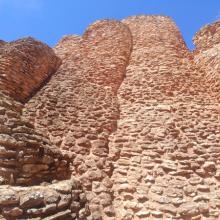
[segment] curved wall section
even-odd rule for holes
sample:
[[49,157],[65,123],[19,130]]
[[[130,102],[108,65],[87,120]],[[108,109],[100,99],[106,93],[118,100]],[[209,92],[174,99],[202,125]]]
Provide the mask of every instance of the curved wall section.
[[34,97],[26,105],[27,110],[26,117],[33,121],[38,130],[43,132],[49,136],[51,141],[59,147],[66,150],[72,151],[75,155],[73,162],[73,174],[77,176],[82,180],[83,186],[87,193],[87,197],[90,202],[90,208],[92,215],[95,219],[100,219],[111,218],[115,215],[112,203],[111,183],[110,178],[112,171],[112,167],[111,162],[108,158],[108,135],[116,129],[119,113],[116,92],[124,77],[129,58],[132,45],[132,40],[130,32],[127,26],[120,22],[109,20],[104,20],[95,23],[88,28],[78,44],[78,38],[74,39],[70,46],[61,42],[60,46],[55,49],[58,56],[67,50],[71,51],[71,55],[64,60],[59,70],[52,77],[49,83]]
[[[110,151],[109,156],[113,162],[113,173],[111,177],[113,184],[114,200],[113,204],[116,212],[116,219],[127,220],[152,219],[218,219],[219,209],[211,205],[217,198],[219,183],[218,177],[219,169],[218,159],[220,154],[214,152],[219,144],[219,133],[220,129],[216,101],[207,91],[208,83],[202,78],[193,62],[192,57],[173,21],[167,17],[157,16],[135,16],[122,21],[130,28],[134,43],[129,64],[126,72],[126,76],[118,91],[118,97],[120,108],[120,116],[116,131],[110,135],[109,147]],[[213,131],[214,126],[217,132]]]
[[8,43],[4,42],[0,47],[0,90],[3,91],[13,98],[18,101],[24,102],[35,93],[38,88],[42,85],[47,78],[57,70],[61,63],[60,59],[57,57],[51,48],[41,42],[29,37]]
[[194,38],[194,42],[196,47],[195,51],[193,53],[194,57],[194,61],[199,71],[198,71],[201,76],[201,77],[205,79],[207,84],[208,84],[208,94],[211,96],[216,97],[220,100],[220,64],[219,66],[220,58],[220,22],[215,22],[215,23],[208,25],[203,28],[196,34]]

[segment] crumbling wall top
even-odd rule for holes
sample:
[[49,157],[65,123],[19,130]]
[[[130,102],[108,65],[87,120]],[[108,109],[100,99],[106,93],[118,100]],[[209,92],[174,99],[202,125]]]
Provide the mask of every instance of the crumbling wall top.
[[0,79],[0,90],[3,91],[18,101],[25,102],[43,83],[49,76],[57,70],[61,63],[61,60],[57,57],[52,49],[45,44],[41,42],[30,37],[20,39],[9,43],[0,41]]
[[[187,51],[188,49],[178,28],[174,21],[169,16],[155,15],[141,15],[137,16],[131,16],[121,21],[129,27],[131,31],[133,36],[133,47],[146,47],[151,48],[154,50],[158,50],[155,48],[162,47],[166,49],[171,49],[171,50],[175,49],[178,51],[183,51],[181,50]],[[139,39],[135,41],[134,39]]]
[[214,46],[215,45],[220,43],[220,21],[218,21],[212,24],[207,25],[200,29],[196,34],[193,39],[193,41],[196,47],[196,50],[205,50],[210,48]]

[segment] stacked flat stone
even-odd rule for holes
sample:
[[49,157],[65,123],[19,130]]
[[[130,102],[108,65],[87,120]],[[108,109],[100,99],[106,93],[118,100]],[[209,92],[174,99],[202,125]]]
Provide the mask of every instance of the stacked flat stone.
[[80,36],[74,35],[66,35],[68,36],[64,36],[56,46],[54,49],[56,55],[64,61],[71,55],[80,44],[82,39]]
[[73,178],[70,179],[70,155],[61,151],[57,147],[53,147],[48,139],[35,131],[33,125],[26,121],[22,120],[21,115],[23,109],[23,105],[13,100],[9,97],[0,92],[0,119],[1,123],[0,128],[0,219],[14,220],[17,219],[43,219],[52,220],[64,218],[65,219],[85,219],[88,214],[88,210],[86,207],[86,198],[79,182]]
[[200,50],[204,50],[212,48],[213,46],[219,44],[220,42],[220,38],[219,40],[220,34],[220,21],[218,21],[212,24],[209,24],[200,29],[193,39],[197,51]]
[[[70,219],[78,218],[84,219],[109,220],[117,219],[124,220],[157,219],[207,219],[211,220],[220,218],[220,166],[219,161],[220,157],[219,76],[219,22],[204,27],[195,37],[196,49],[193,53],[189,51],[176,25],[168,16],[134,16],[126,19],[121,22],[117,21],[105,20],[96,22],[87,29],[82,37],[76,36],[66,36],[54,49],[56,53],[63,61],[60,67],[50,80],[25,106],[22,116],[33,123],[38,133],[43,133],[48,139],[42,136],[38,142],[37,150],[46,145],[55,146],[63,151],[72,152],[71,157],[72,164],[71,169],[72,175],[82,181],[82,188],[69,186],[74,191],[79,188],[80,195],[85,190],[86,199],[82,196],[72,196],[70,202],[65,207],[61,218]],[[26,218],[38,216],[46,218],[49,214],[41,214],[48,203],[41,200],[31,207],[38,206],[36,212],[30,211],[28,206],[21,211]],[[54,188],[52,194],[56,194],[56,189],[49,183],[45,183],[40,186],[42,191]],[[50,214],[53,219],[60,219],[61,208],[57,213]],[[19,210],[23,205],[26,197],[19,197]],[[92,215],[87,218],[86,198]],[[66,185],[59,181],[54,185],[66,189]],[[6,179],[9,183],[13,183],[13,177]],[[35,198],[47,197],[47,193]],[[3,113],[5,119],[11,115]],[[78,207],[76,212],[70,207]],[[24,143],[30,140],[25,136]],[[55,206],[59,208],[59,203],[54,202]],[[30,198],[26,204],[32,203]]]
[[[107,156],[109,151],[108,146],[108,137],[110,133],[116,129],[116,123],[119,116],[118,105],[116,93],[124,77],[126,66],[129,59],[131,48],[131,35],[129,29],[123,24],[117,21],[103,20],[95,23],[88,28],[82,38],[70,36],[63,39],[56,47],[55,51],[62,58],[64,58],[63,63],[57,72],[52,77],[49,83],[34,97],[26,105],[27,111],[25,115],[29,120],[33,122],[38,130],[47,134],[51,141],[60,148],[74,152],[76,156],[73,161],[73,175],[77,176],[81,179],[83,186],[87,193],[87,197],[90,202],[90,209],[92,214],[92,218],[97,219],[114,218],[114,210],[112,206],[113,199],[111,189],[112,185],[110,178],[112,171],[111,161],[108,160]],[[40,116],[44,113],[44,117]]]
[[0,162],[0,172],[1,184],[22,185],[31,185],[40,183],[44,181],[51,181],[54,179],[60,180],[67,179],[69,175],[69,171],[70,159],[67,153],[65,156],[58,148],[52,146],[48,139],[35,131],[33,125],[26,121],[21,119],[22,109],[23,105],[0,93],[0,117],[1,121],[0,132],[0,146],[1,144],[0,153],[1,157]]
[[48,77],[57,70],[61,63],[60,59],[56,56],[52,49],[46,45],[30,37],[7,43],[8,42],[0,42],[0,90],[5,92],[16,100],[24,102],[33,95],[35,91],[39,88]]
[[0,185],[0,219],[5,220],[16,220],[20,219],[39,220],[56,220],[61,219],[70,220],[77,219],[83,220],[87,219],[88,211],[86,207],[86,198],[84,193],[79,182],[73,178],[69,180],[60,181],[55,183],[42,185],[37,185],[29,187],[14,186]]
[[25,219],[45,220],[66,219],[86,219],[89,211],[86,205],[87,201],[83,190],[79,181],[71,177],[70,165],[73,156],[70,152],[62,151],[50,142],[46,136],[35,131],[34,126],[28,121],[23,118],[22,114],[26,111],[22,103],[15,100],[18,100],[23,102],[34,94],[39,87],[45,82],[45,79],[57,69],[61,61],[55,54],[52,49],[41,43],[29,38],[10,43],[1,42],[0,49],[0,64],[1,68],[0,83],[0,219],[10,220]]
[[205,79],[207,84],[208,84],[209,90],[209,94],[215,97],[218,97],[218,101],[220,98],[219,92],[220,88],[220,73],[219,75],[220,67],[219,63],[220,59],[220,22],[216,22],[216,23],[208,25],[203,28],[196,34],[194,38],[194,42],[196,46],[196,48],[193,53],[194,53],[194,59],[195,63],[197,66],[198,70],[200,70],[200,75]]
[[115,160],[113,175],[114,206],[116,210],[116,219],[132,220],[145,219],[218,219],[220,215],[218,206],[219,202],[219,152],[218,154],[220,132],[218,102],[209,92],[209,85],[200,73],[200,71],[193,62],[192,56],[186,47],[176,26],[170,18],[161,16],[139,16],[127,18],[123,21],[131,30],[134,43],[130,61],[126,72],[126,76],[118,92],[120,107],[120,117],[117,130],[110,136],[110,156]]

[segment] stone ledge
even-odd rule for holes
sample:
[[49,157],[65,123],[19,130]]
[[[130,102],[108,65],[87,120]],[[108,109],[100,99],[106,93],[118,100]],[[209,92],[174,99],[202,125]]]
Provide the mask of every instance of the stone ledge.
[[10,220],[21,219],[30,219],[35,218],[51,220],[59,219],[62,217],[66,219],[80,219],[85,220],[89,212],[88,208],[86,205],[86,200],[85,195],[83,191],[80,186],[81,186],[80,182],[73,178],[71,179],[58,182],[55,183],[29,187],[25,187],[4,185],[0,186],[0,212],[1,214],[0,219]]

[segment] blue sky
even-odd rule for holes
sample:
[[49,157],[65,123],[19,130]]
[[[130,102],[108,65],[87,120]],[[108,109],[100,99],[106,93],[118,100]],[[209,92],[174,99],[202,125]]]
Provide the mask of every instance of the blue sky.
[[52,46],[56,44],[63,35],[72,34],[82,34],[88,25],[99,19],[109,18],[116,19],[121,19],[131,15],[146,14],[159,14],[171,16],[178,25],[189,48],[193,49],[192,38],[197,31],[204,25],[220,19],[220,0],[0,0],[0,39],[8,41],[14,40],[26,36],[32,36]]

